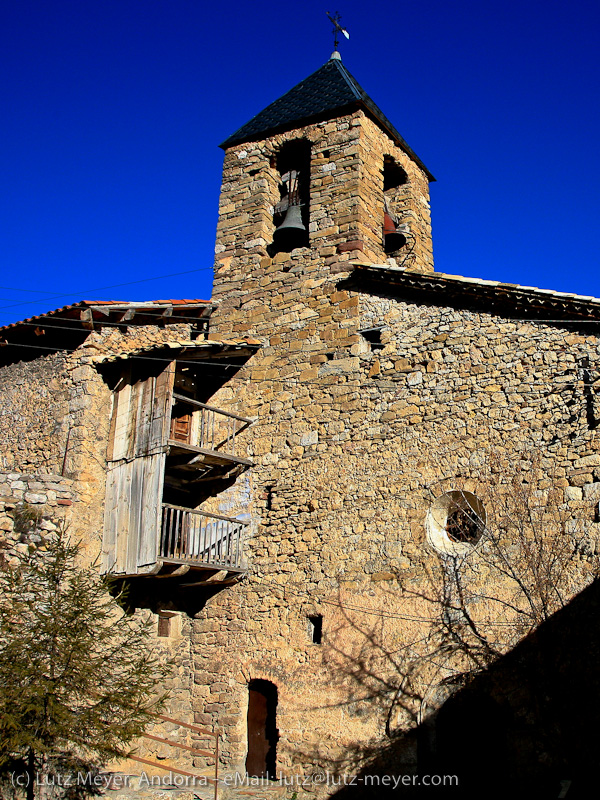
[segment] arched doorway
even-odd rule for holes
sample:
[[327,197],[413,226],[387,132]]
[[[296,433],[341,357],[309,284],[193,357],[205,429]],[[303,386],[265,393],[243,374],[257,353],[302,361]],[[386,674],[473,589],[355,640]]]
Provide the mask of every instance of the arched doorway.
[[277,703],[277,689],[276,685],[266,680],[259,679],[250,681],[248,688],[249,694],[248,699],[247,734],[248,748],[246,762],[246,771],[249,776],[266,777],[272,779],[276,778],[276,750],[278,738],[278,732],[276,723]]

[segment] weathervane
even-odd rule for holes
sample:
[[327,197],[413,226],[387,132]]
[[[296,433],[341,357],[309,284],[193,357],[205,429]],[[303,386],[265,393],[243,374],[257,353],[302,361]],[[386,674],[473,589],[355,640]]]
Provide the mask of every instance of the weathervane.
[[336,11],[333,16],[328,12],[326,12],[327,16],[333,24],[334,46],[334,51],[338,51],[339,39],[339,34],[342,33],[348,40],[350,36],[346,29],[345,29],[340,25],[341,19],[340,13]]

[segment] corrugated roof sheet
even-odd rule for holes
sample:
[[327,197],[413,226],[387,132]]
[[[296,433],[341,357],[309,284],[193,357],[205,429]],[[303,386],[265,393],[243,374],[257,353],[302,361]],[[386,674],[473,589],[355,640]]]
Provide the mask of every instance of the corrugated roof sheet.
[[436,180],[421,161],[402,138],[396,129],[379,108],[370,98],[338,58],[332,58],[328,62],[267,107],[239,129],[220,145],[224,149],[243,142],[262,138],[279,130],[289,129],[312,120],[330,118],[350,109],[360,107],[368,111],[391,137],[424,171],[430,180]]

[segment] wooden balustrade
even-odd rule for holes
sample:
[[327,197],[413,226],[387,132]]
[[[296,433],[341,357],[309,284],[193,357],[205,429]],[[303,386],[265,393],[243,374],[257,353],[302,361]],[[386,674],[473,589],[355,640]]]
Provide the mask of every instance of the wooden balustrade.
[[160,549],[161,558],[174,562],[201,564],[223,569],[241,569],[243,550],[243,533],[247,523],[237,519],[189,509],[168,504],[163,504]]

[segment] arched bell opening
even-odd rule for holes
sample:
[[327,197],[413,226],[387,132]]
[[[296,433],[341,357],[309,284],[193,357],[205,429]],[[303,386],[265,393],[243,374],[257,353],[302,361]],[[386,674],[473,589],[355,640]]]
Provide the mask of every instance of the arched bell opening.
[[395,253],[407,244],[409,232],[407,226],[402,222],[407,198],[408,176],[404,169],[395,161],[392,156],[384,155],[383,178],[384,209],[382,231],[384,252],[388,254]]
[[290,252],[297,247],[307,247],[309,243],[311,145],[307,139],[297,139],[283,145],[276,158],[276,167],[280,177],[279,182],[280,199],[274,207],[273,220],[275,227],[272,244],[269,248],[269,253],[273,255],[278,252]]

